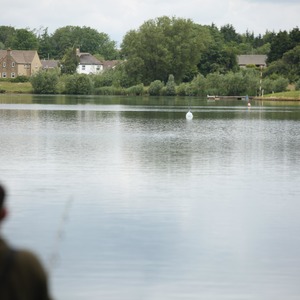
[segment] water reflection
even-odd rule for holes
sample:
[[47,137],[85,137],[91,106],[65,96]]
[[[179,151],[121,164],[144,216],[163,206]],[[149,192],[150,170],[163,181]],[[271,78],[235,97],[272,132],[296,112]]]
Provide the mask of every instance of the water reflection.
[[59,248],[59,259],[55,267],[51,266],[52,284],[56,299],[263,299],[299,299],[300,256],[299,185],[299,107],[295,105],[265,107],[252,105],[250,110],[240,102],[232,104],[219,102],[211,104],[195,98],[192,108],[194,119],[189,123],[185,118],[186,110],[185,99],[163,102],[126,104],[130,99],[116,98],[114,104],[90,97],[87,104],[80,98],[74,98],[67,106],[50,97],[46,105],[43,98],[32,98],[31,103],[2,101],[0,105],[0,162],[1,178],[10,188],[10,204],[13,215],[4,232],[18,244],[35,248],[46,262],[53,249],[53,241],[66,203],[71,197],[73,201],[64,230],[64,236]]

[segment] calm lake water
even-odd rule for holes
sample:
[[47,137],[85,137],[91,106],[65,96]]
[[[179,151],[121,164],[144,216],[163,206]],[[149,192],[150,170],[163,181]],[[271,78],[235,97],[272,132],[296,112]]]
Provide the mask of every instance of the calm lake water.
[[[244,101],[223,101],[209,102],[205,99],[169,98],[67,97],[4,96],[0,98],[0,180],[8,187],[10,217],[3,229],[6,238],[14,245],[34,249],[48,268],[53,298],[59,300],[103,299],[108,300],[169,300],[173,299],[234,300],[300,300],[300,103],[253,102],[249,109]],[[187,121],[185,115],[190,105],[194,116],[193,121]]]

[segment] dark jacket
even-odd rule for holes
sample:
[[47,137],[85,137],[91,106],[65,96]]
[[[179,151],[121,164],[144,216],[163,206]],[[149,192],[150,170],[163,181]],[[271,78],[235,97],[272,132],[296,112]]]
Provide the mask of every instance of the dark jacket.
[[0,300],[51,300],[48,293],[47,278],[46,274],[41,264],[35,255],[28,251],[22,250],[14,250],[9,247],[6,242],[0,239]]

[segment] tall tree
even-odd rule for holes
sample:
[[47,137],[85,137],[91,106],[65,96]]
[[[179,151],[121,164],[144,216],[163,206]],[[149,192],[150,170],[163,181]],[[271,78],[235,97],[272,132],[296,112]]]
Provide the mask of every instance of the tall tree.
[[242,41],[242,39],[240,35],[238,34],[233,26],[234,25],[228,24],[221,27],[220,31],[223,36],[225,42],[228,43],[232,42],[237,43],[243,42]]
[[10,41],[8,46],[16,50],[38,50],[39,43],[37,38],[35,34],[31,31],[27,29],[16,29],[11,41]]
[[294,28],[292,31],[291,30],[289,34],[291,45],[291,47],[294,47],[300,44],[300,31],[298,27]]
[[74,46],[73,48],[69,48],[66,50],[64,55],[61,61],[60,62],[61,66],[61,70],[62,74],[74,74],[76,71],[79,61],[79,59],[77,55],[76,54],[76,49]]
[[45,28],[42,33],[38,35],[39,45],[39,50],[38,50],[40,58],[46,59],[51,58],[53,58],[54,54],[53,44],[51,38],[51,37],[48,33],[48,28]]
[[104,33],[100,33],[96,30],[89,27],[67,26],[57,29],[52,36],[52,41],[55,48],[56,56],[57,58],[61,58],[67,48],[71,47],[75,47],[80,48],[80,52],[88,52],[92,54],[98,54],[102,55],[106,59],[112,59],[116,58],[118,53],[116,49],[116,43],[113,41],[111,41],[108,35]]
[[[126,66],[128,66],[127,70],[130,77],[131,73],[139,74],[142,82],[148,84],[155,80],[167,81],[170,73],[174,75],[175,81],[180,82],[192,69],[197,70],[197,64],[200,60],[201,54],[206,48],[207,42],[211,41],[211,37],[208,29],[202,26],[194,24],[191,20],[178,18],[161,17],[156,19],[147,21],[137,30],[131,31],[125,35],[121,47],[122,54],[127,60]],[[135,68],[136,63],[138,63],[138,67]]]
[[15,28],[10,26],[0,26],[0,41],[3,45],[3,48],[6,48],[11,47],[10,42],[11,44],[11,40],[15,33]]
[[219,73],[224,74],[230,71],[237,71],[237,57],[234,51],[230,48],[223,45],[213,44],[203,53],[199,62],[198,67],[201,74],[205,76],[211,73],[215,73],[215,72]]
[[291,82],[295,82],[299,80],[300,78],[300,43],[299,45],[288,51],[283,55],[283,61],[288,67],[289,72],[288,77]]
[[273,39],[271,43],[270,52],[268,56],[268,63],[270,63],[277,60],[282,58],[283,54],[292,48],[289,36],[290,35],[286,32],[288,31],[280,31]]

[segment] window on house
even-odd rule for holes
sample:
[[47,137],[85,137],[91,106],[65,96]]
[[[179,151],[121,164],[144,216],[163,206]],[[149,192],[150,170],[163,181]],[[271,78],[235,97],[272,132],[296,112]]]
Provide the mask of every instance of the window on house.
[[15,62],[12,62],[12,67],[15,67]]
[[13,71],[11,74],[11,78],[15,78],[15,73]]
[[82,70],[85,70],[85,67],[87,66],[83,65],[82,66]]
[[3,72],[2,75],[3,78],[6,78],[6,72]]
[[96,69],[97,71],[100,70],[100,66],[97,66]]
[[6,65],[6,62],[3,62],[3,66],[5,69]]

